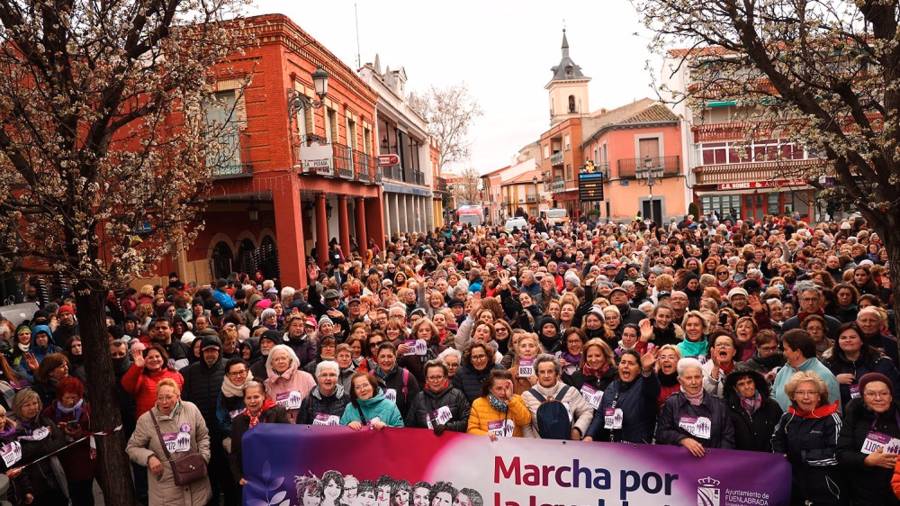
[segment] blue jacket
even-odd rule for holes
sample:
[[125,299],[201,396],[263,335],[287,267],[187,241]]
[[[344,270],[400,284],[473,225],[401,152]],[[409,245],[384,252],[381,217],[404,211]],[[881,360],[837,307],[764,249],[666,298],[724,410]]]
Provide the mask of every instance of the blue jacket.
[[365,423],[370,423],[375,417],[379,418],[382,422],[391,427],[404,427],[403,417],[395,404],[386,398],[380,388],[377,394],[372,398],[365,400],[357,400],[347,405],[340,420],[341,425],[347,425],[354,421],[363,422],[360,411],[365,418]]
[[235,301],[226,293],[220,290],[214,289],[212,294],[214,299],[221,306],[224,311],[228,311],[234,309],[235,305]]
[[788,397],[784,389],[791,376],[797,372],[810,371],[818,374],[828,387],[828,404],[840,400],[841,397],[839,385],[833,373],[823,364],[817,358],[813,357],[803,362],[797,369],[786,363],[779,371],[775,378],[772,389],[773,397],[782,409],[785,411],[792,405],[792,401]]
[[[636,380],[626,384],[619,379],[612,382],[605,391],[599,408],[596,412],[586,435],[598,441],[602,441],[642,443],[651,443],[657,412],[656,400],[660,392],[660,383],[655,372],[647,378],[640,374]],[[623,421],[621,429],[604,429],[606,408],[617,408],[623,411]]]

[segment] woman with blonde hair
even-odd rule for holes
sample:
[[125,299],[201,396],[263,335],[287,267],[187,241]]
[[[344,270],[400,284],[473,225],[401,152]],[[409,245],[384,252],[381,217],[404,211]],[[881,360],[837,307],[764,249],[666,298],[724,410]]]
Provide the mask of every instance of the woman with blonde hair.
[[[27,388],[18,392],[13,400],[12,411],[17,428],[15,438],[21,447],[21,459],[16,463],[23,464],[32,462],[62,448],[66,443],[64,434],[53,420],[42,414],[43,406],[39,395],[33,390]],[[17,504],[44,505],[67,503],[65,477],[63,469],[57,457],[54,456],[16,470],[9,470],[7,475],[14,479],[14,490]]]
[[513,388],[515,393],[520,395],[529,389],[537,383],[537,377],[533,366],[534,360],[538,355],[545,352],[537,335],[533,333],[523,333],[516,342],[513,349],[514,353],[512,367],[508,370],[514,379],[513,384]]

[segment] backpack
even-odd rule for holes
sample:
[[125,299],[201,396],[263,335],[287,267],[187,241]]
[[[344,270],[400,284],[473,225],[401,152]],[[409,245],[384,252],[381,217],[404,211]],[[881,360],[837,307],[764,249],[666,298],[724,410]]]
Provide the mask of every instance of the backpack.
[[539,436],[543,439],[568,440],[571,435],[572,423],[570,419],[568,410],[562,401],[571,386],[565,385],[553,399],[547,399],[534,388],[528,390],[540,404],[535,414],[535,418]]

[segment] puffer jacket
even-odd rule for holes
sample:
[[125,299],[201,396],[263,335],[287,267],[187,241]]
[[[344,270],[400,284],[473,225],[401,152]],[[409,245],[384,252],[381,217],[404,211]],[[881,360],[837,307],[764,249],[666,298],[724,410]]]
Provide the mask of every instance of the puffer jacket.
[[496,368],[500,370],[501,366],[488,366],[482,371],[477,371],[469,364],[463,364],[458,369],[452,380],[452,385],[463,392],[470,403],[482,395],[482,387],[484,382],[490,375],[491,370]]
[[509,433],[509,426],[512,426],[511,437],[522,437],[524,428],[531,424],[532,416],[520,395],[513,395],[508,404],[508,410],[504,413],[494,408],[486,397],[478,397],[472,404],[466,431],[468,434],[481,435],[487,435],[489,431],[505,427],[506,432]]
[[534,396],[532,389],[544,397],[545,401],[554,400],[562,388],[569,388],[561,401],[569,413],[572,428],[577,428],[581,435],[586,434],[594,415],[594,410],[577,389],[558,381],[552,388],[546,388],[538,384],[522,394],[522,398],[532,415],[532,423],[525,427],[523,433],[524,437],[540,438],[537,423],[537,410],[543,402]]
[[350,401],[350,397],[341,384],[337,384],[333,393],[329,396],[323,395],[318,386],[312,390],[308,396],[303,400],[296,422],[296,423],[309,425],[313,424],[320,425],[338,424],[341,417]]
[[[720,399],[704,392],[700,405],[695,406],[688,401],[683,392],[678,392],[667,399],[657,420],[656,437],[656,444],[662,444],[679,445],[684,438],[692,438],[707,448],[720,448],[731,449],[735,447],[735,439],[734,428],[726,407]],[[686,429],[681,427],[680,422],[688,418],[698,419],[702,417],[707,418],[710,422],[709,438],[703,438],[689,433]]]
[[419,392],[413,400],[406,418],[406,426],[432,429],[435,424],[433,420],[438,411],[444,409],[449,410],[450,420],[445,423],[446,429],[456,432],[466,432],[470,411],[470,405],[464,393],[458,389],[448,385],[439,392],[433,392],[426,388]]
[[220,394],[225,375],[225,367],[223,362],[220,358],[211,367],[202,359],[181,370],[184,381],[182,393],[182,399],[193,403],[200,409],[211,435],[215,438],[223,436],[216,415],[217,402]]
[[853,505],[898,505],[900,502],[891,489],[892,470],[879,467],[865,466],[864,461],[867,455],[861,451],[864,442],[870,432],[879,432],[894,438],[900,438],[900,409],[895,401],[887,412],[879,415],[866,407],[862,398],[853,400],[846,406],[843,423],[837,445],[837,454],[842,470],[846,474],[849,485],[849,497]]
[[[600,407],[596,412],[586,435],[598,441],[647,443],[651,441],[657,410],[656,401],[660,391],[660,384],[655,373],[646,377],[640,374],[633,382],[625,383],[618,379],[612,382],[605,391]],[[621,409],[623,413],[622,429],[605,429],[605,413],[607,409]]]
[[[134,432],[128,442],[126,451],[133,463],[146,467],[150,456],[156,456],[162,464],[163,474],[159,480],[147,470],[149,486],[149,504],[204,506],[212,496],[209,479],[205,477],[187,486],[181,487],[175,485],[171,466],[167,464],[162,444],[152,421],[150,411],[140,416]],[[209,433],[201,413],[197,407],[189,402],[182,400],[170,415],[162,415],[156,407],[151,408],[151,412],[155,415],[162,434],[179,434],[185,427],[189,428],[191,450],[200,454],[208,464],[211,457]]]
[[811,413],[801,414],[792,406],[782,416],[772,438],[773,452],[785,454],[792,466],[792,504],[803,504],[807,501],[811,501],[815,504],[834,505],[842,504],[844,494],[837,456],[837,445],[842,423],[837,411],[839,402],[819,407]]
[[[771,437],[783,413],[780,407],[774,400],[769,397],[770,389],[762,374],[752,369],[744,369],[740,368],[726,377],[725,390],[725,400],[735,431],[735,448],[739,450],[766,452],[771,452]],[[739,379],[748,375],[752,378],[756,386],[756,391],[761,395],[762,405],[751,415],[742,407],[740,395],[734,388]]]
[[378,392],[371,399],[352,401],[347,404],[340,420],[341,425],[348,425],[352,422],[356,421],[361,423],[368,424],[377,418],[390,427],[404,427],[403,419],[395,403],[392,402],[384,397],[384,392],[379,388]]

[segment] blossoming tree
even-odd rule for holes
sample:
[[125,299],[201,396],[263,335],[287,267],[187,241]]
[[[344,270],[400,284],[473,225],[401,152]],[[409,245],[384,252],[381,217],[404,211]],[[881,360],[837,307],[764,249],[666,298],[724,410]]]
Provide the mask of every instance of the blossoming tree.
[[73,282],[84,353],[94,429],[114,435],[97,437],[101,482],[107,504],[133,504],[123,433],[115,431],[120,419],[105,324],[104,304],[108,291],[125,286],[132,278],[148,274],[162,257],[189,243],[196,233],[197,218],[219,148],[215,126],[206,121],[204,106],[216,81],[211,69],[243,44],[238,18],[243,0],[0,0],[0,261],[5,272],[57,274]]

